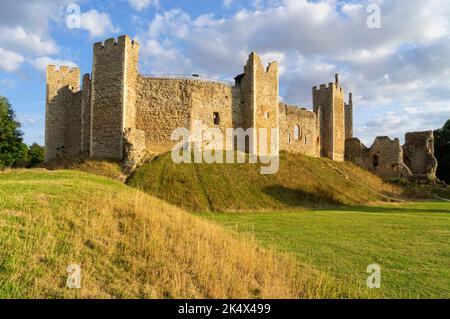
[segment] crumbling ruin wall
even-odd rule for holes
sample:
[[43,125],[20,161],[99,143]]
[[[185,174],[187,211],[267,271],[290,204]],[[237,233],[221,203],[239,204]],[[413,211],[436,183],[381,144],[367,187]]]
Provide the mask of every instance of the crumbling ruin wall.
[[398,139],[391,140],[388,136],[384,136],[382,137],[377,137],[370,148],[365,147],[357,138],[349,139],[346,142],[346,159],[363,168],[370,171],[383,178],[407,178],[413,175],[403,161],[403,150]]
[[432,179],[436,179],[436,174],[438,162],[434,155],[434,136],[432,131],[425,131],[423,132],[411,132],[406,134],[405,139],[405,143],[403,147],[404,153],[404,161],[414,175],[428,175]]
[[305,109],[280,103],[279,108],[279,119],[280,141],[280,150],[283,150],[294,153],[298,153],[316,157],[320,156],[320,134],[319,136],[320,129],[316,113]]

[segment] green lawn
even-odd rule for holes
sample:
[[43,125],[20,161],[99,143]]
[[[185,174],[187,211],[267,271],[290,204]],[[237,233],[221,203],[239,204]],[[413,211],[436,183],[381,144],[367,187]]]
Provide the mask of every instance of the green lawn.
[[392,298],[450,298],[450,202],[424,202],[419,203],[372,206],[358,206],[329,210],[315,210],[288,212],[258,213],[223,213],[217,214],[203,213],[202,216],[242,232],[250,232],[265,245],[274,246],[282,250],[293,253],[300,262],[314,265],[323,270],[336,276],[351,285],[364,285],[367,277],[366,269],[369,264],[375,263],[380,265],[382,269],[381,288],[376,292],[376,296]]

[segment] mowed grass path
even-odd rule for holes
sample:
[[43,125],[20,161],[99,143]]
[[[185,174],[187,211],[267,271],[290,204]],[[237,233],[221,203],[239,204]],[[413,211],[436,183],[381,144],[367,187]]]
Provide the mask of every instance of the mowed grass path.
[[216,214],[201,214],[201,215],[242,232],[251,232],[260,241],[267,245],[293,253],[301,263],[312,264],[350,284],[364,285],[367,277],[366,269],[369,264],[375,263],[380,265],[382,269],[381,287],[377,293],[380,297],[395,298],[450,298],[450,203],[440,202],[425,202],[427,203],[395,204],[379,206],[349,207],[333,210],[324,210],[264,213]]

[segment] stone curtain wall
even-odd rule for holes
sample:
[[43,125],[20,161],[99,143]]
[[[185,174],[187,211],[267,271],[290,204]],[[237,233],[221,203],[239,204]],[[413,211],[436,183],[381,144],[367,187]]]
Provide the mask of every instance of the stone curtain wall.
[[81,118],[75,113],[75,119],[71,120],[70,115],[81,109],[81,99],[74,94],[80,90],[80,70],[77,68],[61,67],[58,71],[53,65],[48,65],[46,73],[46,81],[47,85],[46,96],[46,120],[45,129],[46,161],[54,159],[60,156],[69,155],[78,151],[80,147],[80,140],[73,145],[67,144],[73,142],[81,133]]
[[157,153],[170,150],[175,143],[170,138],[173,130],[179,127],[191,128],[191,117],[192,107],[189,81],[176,79],[167,79],[147,78],[139,76],[137,81],[136,100],[137,111],[136,118],[136,128],[145,131],[145,139],[146,147],[149,151]]
[[[293,106],[286,105],[280,102],[279,109],[280,144],[280,150],[282,150],[294,153],[299,153],[316,157],[320,156],[319,150],[320,138],[319,133],[320,129],[316,113]],[[297,124],[299,128],[298,139],[295,138],[295,127]]]

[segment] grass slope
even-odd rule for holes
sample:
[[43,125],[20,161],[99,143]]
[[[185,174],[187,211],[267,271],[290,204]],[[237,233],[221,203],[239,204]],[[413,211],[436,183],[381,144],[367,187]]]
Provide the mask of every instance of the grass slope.
[[293,253],[299,261],[312,264],[348,283],[364,283],[368,275],[365,270],[369,264],[376,263],[382,267],[382,278],[380,296],[390,298],[450,298],[450,202],[423,202],[419,203],[347,207],[339,209],[291,212],[225,214],[201,214],[208,218],[239,231],[252,234],[265,245]]
[[[331,276],[326,276],[310,267],[301,265],[288,256],[261,247],[248,236],[239,235],[113,180],[76,171],[15,170],[0,173],[0,298],[231,298],[242,298],[355,297],[360,296],[359,291],[338,286]],[[80,290],[65,289],[67,276],[66,269],[72,263],[81,265],[82,286]]]
[[400,189],[391,185],[383,183],[378,177],[349,163],[339,163],[321,158],[315,158],[287,153],[282,153],[280,157],[280,168],[277,174],[271,175],[260,175],[259,165],[247,164],[174,164],[169,154],[162,155],[140,168],[128,179],[127,183],[159,198],[192,211],[214,211],[219,212],[228,211],[273,210],[289,209],[301,207],[321,207],[342,204],[346,205],[357,204],[387,200],[389,196],[396,196],[400,193]]

